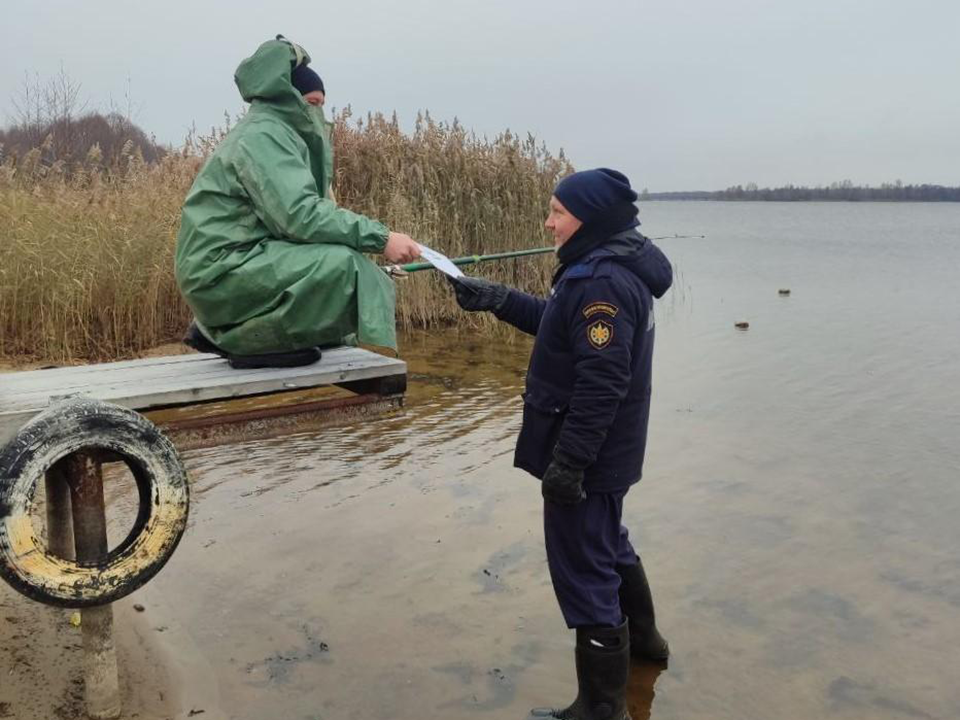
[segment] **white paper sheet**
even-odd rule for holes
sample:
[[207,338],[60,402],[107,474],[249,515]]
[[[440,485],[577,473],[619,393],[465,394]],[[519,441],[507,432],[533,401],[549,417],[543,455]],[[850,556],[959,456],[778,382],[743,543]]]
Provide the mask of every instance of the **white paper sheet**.
[[463,277],[464,273],[443,254],[424,245],[420,244],[421,255],[423,260],[427,261],[439,270],[449,276],[456,278]]

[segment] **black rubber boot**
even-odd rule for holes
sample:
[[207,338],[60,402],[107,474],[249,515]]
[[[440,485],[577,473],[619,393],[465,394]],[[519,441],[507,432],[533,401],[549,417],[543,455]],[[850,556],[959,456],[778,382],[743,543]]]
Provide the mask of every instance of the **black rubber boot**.
[[562,710],[538,708],[531,711],[528,720],[553,718],[561,720],[631,720],[626,705],[626,689],[630,666],[628,625],[626,620],[617,628],[601,627],[578,628],[575,656],[578,685],[578,695],[573,704]]
[[301,350],[279,353],[252,355],[244,355],[228,354],[228,360],[231,366],[236,369],[279,368],[287,368],[305,366],[318,362],[321,358],[321,350],[316,347]]
[[621,585],[619,591],[621,610],[628,619],[630,638],[630,650],[633,657],[639,660],[658,662],[665,662],[669,656],[669,647],[667,642],[660,634],[656,627],[653,602],[650,588],[639,556],[635,565],[629,566],[618,566],[617,571],[621,578]]
[[206,337],[196,324],[196,321],[191,321],[182,340],[184,344],[202,353],[215,354],[227,359],[227,353],[216,345]]
[[240,355],[229,353],[216,345],[200,330],[195,321],[191,321],[183,339],[183,343],[199,352],[215,354],[228,360],[231,366],[237,369],[278,368],[298,367],[313,364],[321,359],[322,354],[320,348],[314,347],[299,350],[286,352],[254,355]]

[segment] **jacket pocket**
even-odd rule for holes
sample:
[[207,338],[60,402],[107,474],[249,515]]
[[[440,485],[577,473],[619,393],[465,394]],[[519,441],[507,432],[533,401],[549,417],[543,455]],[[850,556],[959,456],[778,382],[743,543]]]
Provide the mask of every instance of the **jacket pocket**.
[[537,383],[528,382],[527,390],[522,394],[525,406],[529,406],[542,413],[555,415],[564,414],[568,407],[570,397],[572,393],[559,391],[553,388]]
[[518,438],[515,459],[515,465],[526,470],[538,478],[542,476],[551,460],[554,449],[567,412],[569,398],[542,388],[533,386],[523,393],[524,402],[522,426]]

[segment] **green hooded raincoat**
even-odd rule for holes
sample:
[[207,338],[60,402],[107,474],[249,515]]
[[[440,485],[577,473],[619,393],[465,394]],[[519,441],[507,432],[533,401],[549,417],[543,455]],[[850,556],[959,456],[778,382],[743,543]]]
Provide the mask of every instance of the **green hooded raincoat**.
[[283,40],[268,41],[239,65],[234,79],[244,100],[252,103],[247,114],[227,135],[199,173],[185,201],[175,257],[177,283],[203,329],[216,344],[234,354],[253,354],[289,351],[314,346],[367,343],[396,349],[394,288],[391,279],[362,253],[382,252],[389,232],[383,224],[336,206],[328,196],[333,164],[330,128],[320,109],[309,106],[290,82],[292,62],[310,62],[303,49]]

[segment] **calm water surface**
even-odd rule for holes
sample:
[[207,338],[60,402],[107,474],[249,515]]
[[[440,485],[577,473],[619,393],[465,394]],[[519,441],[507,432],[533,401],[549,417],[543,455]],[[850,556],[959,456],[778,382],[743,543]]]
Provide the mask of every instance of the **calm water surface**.
[[[626,500],[625,519],[649,570],[662,628],[674,652],[668,669],[634,668],[630,693],[634,718],[960,718],[960,488],[960,384],[956,365],[960,354],[960,206],[899,204],[647,203],[641,209],[646,234],[706,234],[706,239],[660,241],[678,268],[678,284],[659,305],[653,415],[645,477]],[[569,702],[574,692],[572,641],[554,601],[544,560],[538,483],[510,466],[529,342],[502,343],[440,333],[406,337],[401,350],[412,375],[406,410],[402,414],[316,433],[187,454],[194,490],[190,529],[169,566],[137,596],[176,648],[185,707],[204,708],[208,718],[521,718],[531,705]],[[740,318],[751,322],[748,332],[733,329]]]

